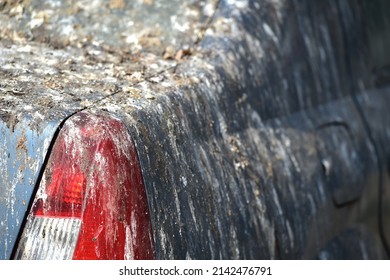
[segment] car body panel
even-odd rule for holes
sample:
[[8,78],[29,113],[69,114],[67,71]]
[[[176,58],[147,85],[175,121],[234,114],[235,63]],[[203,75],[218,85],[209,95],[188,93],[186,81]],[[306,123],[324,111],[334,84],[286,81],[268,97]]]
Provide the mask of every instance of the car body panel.
[[35,185],[43,165],[46,154],[58,125],[56,122],[48,122],[43,130],[39,132],[31,128],[26,120],[22,120],[13,127],[6,126],[10,124],[0,120],[1,141],[0,148],[1,159],[0,162],[0,170],[1,174],[0,179],[0,247],[1,259],[9,259],[20,231],[22,227],[32,194],[34,193]]
[[[375,154],[372,146],[368,141],[360,117],[351,99],[341,100],[318,109],[264,122],[252,111],[247,127],[234,131],[218,130],[225,125],[212,115],[222,110],[215,108],[202,108],[204,96],[187,90],[183,98],[160,100],[158,106],[134,112],[129,116],[118,114],[130,128],[136,144],[142,168],[147,193],[149,199],[157,256],[164,259],[205,258],[251,258],[313,258],[320,248],[348,224],[353,224],[366,213],[370,231],[375,231],[377,220],[378,176],[375,165]],[[329,127],[348,127],[352,139],[346,139],[344,143],[334,142],[344,137],[325,132],[320,134],[317,129],[325,125]],[[335,205],[332,187],[351,188],[352,194],[342,207]],[[355,159],[352,163],[347,158],[340,159],[340,150],[345,148],[355,151]],[[341,144],[341,149],[320,151],[324,143]],[[343,174],[337,173],[339,162],[335,160],[347,161],[342,170]],[[383,251],[379,250],[369,258],[380,258]],[[325,172],[324,161],[332,163]],[[164,114],[170,108],[171,104],[176,104],[175,108]],[[377,243],[377,233],[371,235]],[[360,183],[356,187],[348,182]]]

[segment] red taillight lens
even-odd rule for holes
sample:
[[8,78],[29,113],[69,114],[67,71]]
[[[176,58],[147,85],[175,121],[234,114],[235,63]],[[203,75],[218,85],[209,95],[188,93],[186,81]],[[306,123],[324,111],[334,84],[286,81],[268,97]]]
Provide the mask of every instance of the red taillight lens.
[[15,257],[22,259],[146,259],[153,258],[153,252],[151,228],[146,197],[139,165],[135,149],[126,128],[120,121],[107,115],[101,116],[91,113],[82,112],[72,117],[66,121],[56,140],[25,227],[18,246]]

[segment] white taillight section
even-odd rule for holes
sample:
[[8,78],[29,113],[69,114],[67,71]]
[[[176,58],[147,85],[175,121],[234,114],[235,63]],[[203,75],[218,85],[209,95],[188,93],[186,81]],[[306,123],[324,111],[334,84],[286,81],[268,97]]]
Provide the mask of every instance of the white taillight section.
[[31,223],[28,224],[26,229],[29,234],[24,236],[23,245],[22,249],[18,250],[17,259],[71,259],[74,253],[74,249],[76,248],[77,240],[81,225],[81,219],[63,218],[52,218],[34,217]]
[[118,120],[109,116],[81,112],[66,121],[55,142],[29,215],[15,254],[16,259],[149,259],[154,257],[151,228],[145,191],[136,151],[125,126]]

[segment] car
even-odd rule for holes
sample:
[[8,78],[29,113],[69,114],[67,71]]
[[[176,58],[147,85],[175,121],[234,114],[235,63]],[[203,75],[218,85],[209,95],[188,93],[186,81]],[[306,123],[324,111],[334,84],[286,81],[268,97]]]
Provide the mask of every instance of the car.
[[0,1],[0,198],[0,259],[389,259],[390,220],[390,71],[390,7],[387,1],[201,0],[123,0],[59,1]]

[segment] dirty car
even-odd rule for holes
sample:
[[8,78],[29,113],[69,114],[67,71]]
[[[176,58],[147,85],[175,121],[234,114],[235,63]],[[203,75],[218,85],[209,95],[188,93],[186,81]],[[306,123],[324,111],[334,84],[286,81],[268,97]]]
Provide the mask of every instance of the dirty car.
[[125,0],[63,1],[51,0],[23,1],[1,0],[0,8],[0,259],[356,259],[388,259],[390,236],[390,86],[390,7],[387,1],[203,0]]

